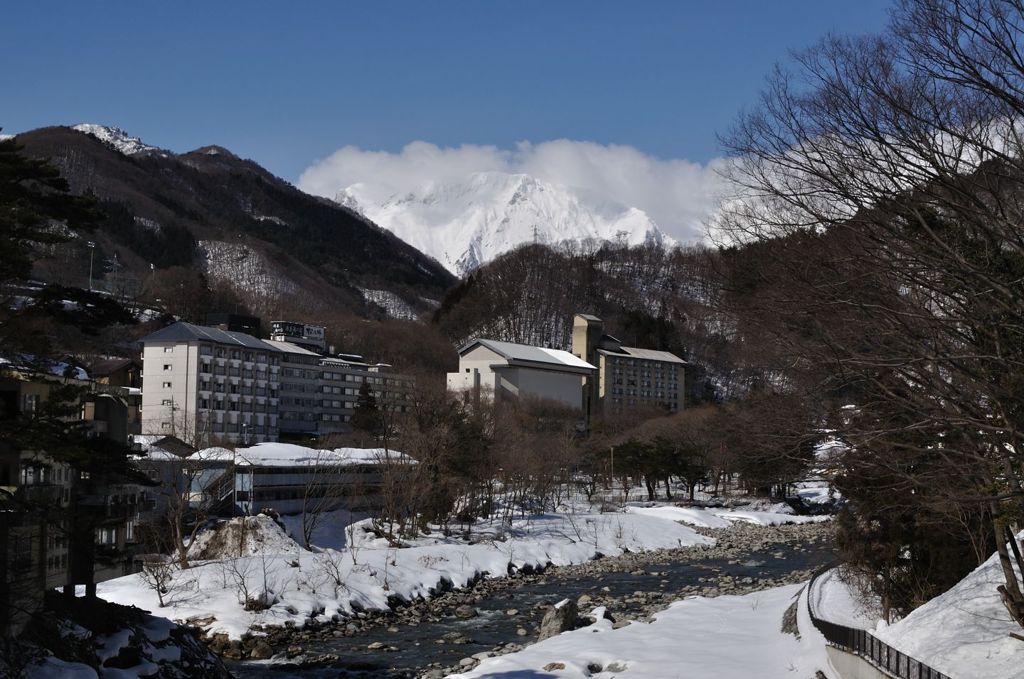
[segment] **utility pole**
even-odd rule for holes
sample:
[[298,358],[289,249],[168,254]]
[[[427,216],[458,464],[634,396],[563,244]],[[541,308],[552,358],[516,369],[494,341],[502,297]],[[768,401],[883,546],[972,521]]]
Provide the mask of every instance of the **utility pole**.
[[93,267],[95,247],[95,242],[91,241],[87,241],[86,245],[90,250],[90,258],[89,281],[89,290],[92,291],[93,289]]
[[176,437],[176,412],[178,409],[175,404],[173,395],[172,394],[170,401],[171,428],[171,435]]

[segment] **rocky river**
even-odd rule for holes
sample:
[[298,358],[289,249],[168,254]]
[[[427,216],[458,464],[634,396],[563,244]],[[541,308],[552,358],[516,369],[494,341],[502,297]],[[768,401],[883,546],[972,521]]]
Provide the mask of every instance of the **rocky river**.
[[730,528],[700,531],[719,540],[715,546],[663,550],[602,558],[576,566],[552,568],[540,573],[519,573],[508,578],[481,579],[471,588],[446,592],[428,600],[396,604],[394,611],[358,613],[354,618],[315,627],[274,629],[242,642],[249,651],[259,645],[266,655],[275,652],[275,660],[234,662],[229,669],[239,678],[307,679],[355,677],[391,678],[422,677],[434,679],[475,666],[482,657],[512,652],[537,640],[544,614],[557,602],[567,598],[578,603],[582,625],[593,608],[604,605],[617,624],[646,619],[673,601],[691,595],[739,594],[809,579],[812,572],[832,559],[831,526],[827,523],[766,527],[740,523]]

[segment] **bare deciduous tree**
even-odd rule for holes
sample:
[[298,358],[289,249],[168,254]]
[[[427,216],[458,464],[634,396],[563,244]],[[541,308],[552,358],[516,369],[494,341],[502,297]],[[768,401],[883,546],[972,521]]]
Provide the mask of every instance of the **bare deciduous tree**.
[[[1024,363],[1024,149],[1018,126],[1024,109],[1024,61],[1019,59],[1024,6],[1016,0],[903,0],[886,34],[863,38],[830,37],[798,56],[794,68],[775,71],[758,109],[742,117],[727,140],[737,159],[729,173],[738,189],[717,227],[743,247],[734,252],[733,301],[744,328],[766,348],[771,380],[795,382],[836,404],[856,407],[832,412],[832,422],[852,445],[843,463],[851,517],[845,528],[863,542],[897,545],[900,549],[858,552],[850,540],[851,556],[895,577],[885,596],[904,611],[955,582],[969,567],[949,552],[953,539],[965,555],[974,552],[975,528],[936,541],[881,517],[948,517],[950,507],[977,527],[985,524],[1006,576],[999,590],[1012,617],[1024,626],[1024,592],[1013,567],[1017,552],[1011,529],[1024,518],[1020,374]],[[944,564],[927,574],[914,569],[926,562]]]

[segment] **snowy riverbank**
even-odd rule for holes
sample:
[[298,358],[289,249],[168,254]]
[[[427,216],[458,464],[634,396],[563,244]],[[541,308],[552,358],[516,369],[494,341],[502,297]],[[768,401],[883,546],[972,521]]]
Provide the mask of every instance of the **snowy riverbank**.
[[[477,525],[470,539],[434,533],[409,542],[400,550],[364,531],[365,522],[344,533],[325,527],[314,539],[314,544],[336,546],[305,551],[268,517],[253,517],[242,556],[228,556],[176,572],[161,609],[156,592],[135,574],[100,584],[99,595],[109,601],[136,606],[173,619],[184,620],[204,629],[209,636],[220,635],[236,640],[259,627],[292,625],[300,627],[311,621],[323,623],[343,619],[361,610],[387,610],[395,601],[425,598],[440,590],[463,587],[481,577],[500,578],[521,570],[586,563],[599,555],[613,556],[631,552],[714,545],[714,540],[677,521],[650,514],[634,512],[543,514],[513,521],[511,526]],[[804,521],[810,518],[761,512],[763,522]],[[264,602],[266,610],[246,610],[246,600]],[[746,513],[732,517],[736,521],[757,521]],[[728,510],[718,510],[717,516],[730,520]]]
[[513,654],[483,660],[477,667],[463,674],[452,675],[451,679],[477,679],[486,677],[587,678],[599,673],[627,673],[633,679],[663,679],[667,677],[700,677],[713,676],[717,679],[789,679],[793,677],[814,677],[816,671],[828,665],[823,644],[803,640],[781,629],[784,614],[799,598],[803,585],[795,584],[755,592],[740,596],[693,597],[672,603],[648,624],[637,622],[618,628],[603,616],[603,606],[593,611],[594,624],[540,642]]

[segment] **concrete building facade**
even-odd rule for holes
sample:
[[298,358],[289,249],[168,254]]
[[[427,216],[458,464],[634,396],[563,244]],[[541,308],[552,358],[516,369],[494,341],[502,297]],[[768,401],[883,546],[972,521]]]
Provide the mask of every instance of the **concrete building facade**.
[[485,339],[475,339],[460,349],[459,371],[446,376],[449,391],[460,392],[472,398],[480,398],[482,394],[491,394],[495,398],[527,396],[555,401],[575,409],[584,410],[585,402],[584,386],[586,380],[596,375],[596,366],[565,351]]
[[278,349],[249,335],[179,322],[143,338],[142,434],[175,436],[195,446],[220,440],[239,443],[277,440],[281,353]]
[[617,339],[604,333],[602,319],[586,314],[578,314],[574,317],[572,339],[574,355],[596,365],[598,370],[586,386],[586,409],[591,416],[619,414],[631,410],[648,408],[676,412],[684,407],[684,376],[686,361],[669,352],[625,346]]
[[220,441],[247,445],[287,438],[302,439],[351,430],[351,419],[362,383],[368,383],[381,407],[404,410],[410,402],[411,378],[390,371],[390,366],[363,363],[358,356],[328,357],[285,340],[261,340],[249,335],[178,322],[143,339],[142,435],[175,436],[201,449]]

